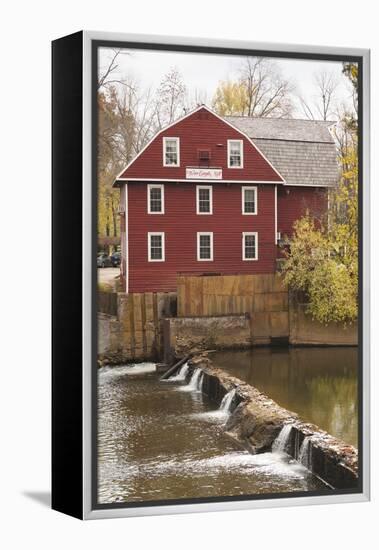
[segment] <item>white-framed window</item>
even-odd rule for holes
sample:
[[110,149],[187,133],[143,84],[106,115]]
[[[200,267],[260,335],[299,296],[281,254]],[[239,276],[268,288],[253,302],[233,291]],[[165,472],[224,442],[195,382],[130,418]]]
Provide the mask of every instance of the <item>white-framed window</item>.
[[242,214],[247,215],[256,215],[258,211],[258,200],[257,187],[247,187],[243,186],[242,189]]
[[243,168],[243,140],[228,140],[227,144],[228,164],[228,168]]
[[253,261],[258,260],[258,232],[243,232],[242,237],[242,256],[244,261]]
[[166,167],[180,167],[180,139],[177,137],[163,137],[163,165]]
[[212,186],[207,186],[198,185],[196,188],[196,210],[197,214],[213,214],[213,190]]
[[213,232],[197,232],[197,261],[213,261]]
[[156,262],[165,261],[165,236],[164,232],[148,232],[148,262]]
[[164,214],[164,184],[148,184],[147,188],[147,192],[148,214]]

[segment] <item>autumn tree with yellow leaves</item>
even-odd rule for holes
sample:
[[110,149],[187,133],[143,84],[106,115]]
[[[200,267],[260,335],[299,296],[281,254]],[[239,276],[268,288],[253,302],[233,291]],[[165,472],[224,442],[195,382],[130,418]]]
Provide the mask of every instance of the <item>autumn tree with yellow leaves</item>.
[[[346,113],[340,122],[343,129],[343,146],[338,147],[340,171],[340,179],[337,187],[329,192],[329,209],[323,220],[316,220],[308,213],[294,224],[294,233],[291,239],[287,241],[286,259],[283,268],[285,280],[291,289],[303,291],[307,297],[307,311],[315,319],[325,324],[332,322],[350,323],[356,320],[358,315],[358,164],[357,141],[357,120],[354,113]],[[349,64],[349,67],[344,67],[344,74],[351,75],[350,79],[356,92],[357,88],[355,84],[357,77],[355,65]]]

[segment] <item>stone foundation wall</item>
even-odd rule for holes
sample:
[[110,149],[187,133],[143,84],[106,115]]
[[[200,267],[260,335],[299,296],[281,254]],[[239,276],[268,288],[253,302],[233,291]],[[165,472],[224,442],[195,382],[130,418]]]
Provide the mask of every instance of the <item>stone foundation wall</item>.
[[233,315],[229,316],[201,317],[172,318],[164,320],[164,357],[165,363],[170,364],[176,357],[184,357],[190,353],[194,353],[205,350],[216,349],[243,349],[251,346],[251,326],[250,319],[244,315]]

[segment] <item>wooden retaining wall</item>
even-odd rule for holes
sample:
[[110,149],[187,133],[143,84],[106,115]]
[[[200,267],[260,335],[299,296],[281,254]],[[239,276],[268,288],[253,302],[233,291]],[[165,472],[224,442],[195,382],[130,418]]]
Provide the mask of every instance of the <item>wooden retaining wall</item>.
[[99,311],[98,327],[99,341],[98,358],[103,363],[117,363],[136,360],[159,359],[163,353],[163,337],[161,325],[161,319],[176,316],[176,293],[134,293],[130,294],[116,293],[117,301],[116,315],[112,314],[113,310],[104,311],[104,301],[98,301]]
[[178,276],[178,318],[197,318],[222,316],[239,315],[245,315],[250,319],[251,337],[251,345],[270,344],[276,340],[281,341],[288,340],[290,344],[299,345],[357,345],[358,335],[357,324],[353,323],[346,326],[341,323],[331,323],[324,325],[313,319],[306,311],[306,305],[303,301],[301,293],[289,292],[280,274],[254,274],[256,275],[198,276]]
[[260,345],[290,343],[296,345],[357,345],[357,324],[346,327],[340,324],[321,325],[306,314],[306,305],[299,302],[299,297],[289,291],[279,274],[258,274],[254,275],[200,276],[178,276],[178,293],[115,293],[99,292],[98,306],[99,320],[98,332],[99,338],[98,354],[100,362],[117,363],[136,360],[159,360],[181,356],[195,349],[246,347]]
[[266,344],[271,342],[272,338],[289,338],[289,311],[288,288],[284,283],[281,276],[277,274],[257,274],[255,275],[200,276],[184,276],[178,277],[178,317],[207,317],[248,314],[251,325],[252,344]]
[[182,276],[177,278],[178,312],[178,317],[193,316],[207,316],[241,314],[249,312],[282,311],[288,311],[288,290],[281,277],[276,274],[258,274],[256,275],[200,276]]

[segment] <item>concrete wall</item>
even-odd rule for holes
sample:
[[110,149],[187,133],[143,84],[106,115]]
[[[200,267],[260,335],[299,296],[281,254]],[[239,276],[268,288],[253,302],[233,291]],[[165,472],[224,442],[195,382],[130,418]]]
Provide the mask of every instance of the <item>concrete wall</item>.
[[165,345],[164,360],[169,365],[174,358],[181,357],[197,351],[214,349],[247,348],[251,346],[251,326],[250,319],[243,315],[230,316],[177,318],[167,319],[164,322],[164,341]]
[[345,326],[341,323],[331,323],[324,325],[317,321],[312,319],[310,315],[306,313],[306,304],[298,302],[294,294],[290,296],[289,319],[289,342],[294,345],[358,345],[358,328],[356,322]]
[[98,312],[98,359],[101,364],[114,364],[136,360],[159,360],[163,354],[163,337],[161,320],[176,314],[176,293],[137,293],[133,294],[117,293],[117,315],[108,315],[102,312]]

